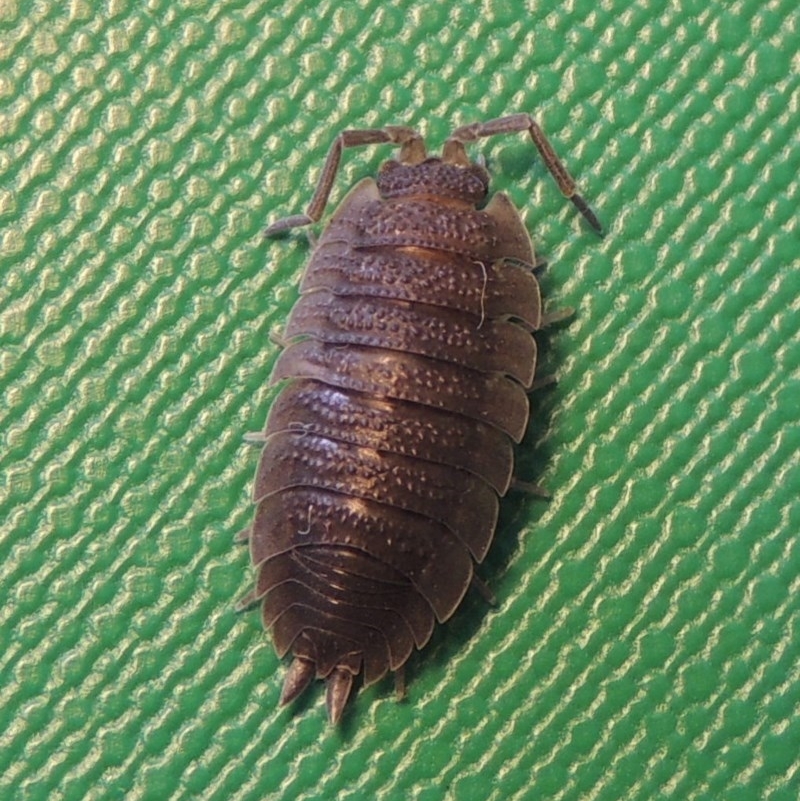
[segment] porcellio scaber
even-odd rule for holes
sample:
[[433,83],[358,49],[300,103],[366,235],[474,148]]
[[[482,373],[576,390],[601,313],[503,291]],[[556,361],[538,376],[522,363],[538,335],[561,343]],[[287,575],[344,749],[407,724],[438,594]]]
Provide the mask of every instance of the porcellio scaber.
[[280,702],[291,702],[316,678],[326,680],[328,717],[339,721],[357,675],[368,686],[393,671],[400,696],[404,690],[404,666],[414,650],[429,642],[435,623],[449,620],[471,584],[483,587],[473,568],[485,558],[495,531],[500,500],[512,484],[513,444],[520,442],[528,422],[528,392],[533,385],[537,352],[533,333],[548,321],[543,314],[532,243],[517,210],[504,193],[488,198],[489,172],[468,158],[464,143],[500,134],[528,132],[559,187],[599,234],[602,228],[535,120],[524,113],[458,128],[446,139],[441,157],[428,157],[421,135],[403,126],[341,131],[332,146],[307,213],[278,220],[265,231],[268,237],[321,219],[345,148],[376,144],[399,146],[398,157],[383,164],[377,177],[362,180],[344,197],[315,246],[301,283],[300,296],[289,317],[271,382],[285,382],[271,409],[264,431],[249,438],[264,444],[253,488],[255,520],[239,537],[248,543],[258,579],[239,606],[258,604],[279,656],[292,655]]

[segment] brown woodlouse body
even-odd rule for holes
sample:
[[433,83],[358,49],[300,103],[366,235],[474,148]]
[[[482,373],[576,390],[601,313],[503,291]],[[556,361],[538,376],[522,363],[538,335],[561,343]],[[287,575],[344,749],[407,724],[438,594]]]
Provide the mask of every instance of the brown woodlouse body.
[[319,220],[327,202],[344,147],[384,143],[399,145],[399,157],[383,164],[377,179],[365,178],[342,201],[316,245],[301,283],[301,295],[290,316],[271,382],[287,381],[271,409],[264,432],[249,438],[265,443],[254,485],[255,521],[239,538],[248,541],[258,582],[239,605],[261,602],[264,625],[271,630],[278,656],[293,655],[280,702],[289,703],[315,678],[326,679],[328,718],[338,722],[358,674],[368,686],[394,670],[399,696],[404,692],[403,668],[413,651],[427,644],[435,623],[450,619],[471,584],[482,586],[472,569],[484,559],[493,537],[500,499],[512,483],[513,445],[521,440],[528,421],[528,394],[534,379],[537,346],[532,335],[544,322],[532,244],[517,210],[505,194],[495,194],[486,205],[490,177],[484,167],[469,160],[463,143],[498,134],[528,131],[559,187],[600,234],[601,226],[533,118],[522,114],[457,128],[446,141],[441,158],[428,158],[421,135],[407,127],[344,131],[335,139],[307,213],[279,220],[265,231],[269,236]]

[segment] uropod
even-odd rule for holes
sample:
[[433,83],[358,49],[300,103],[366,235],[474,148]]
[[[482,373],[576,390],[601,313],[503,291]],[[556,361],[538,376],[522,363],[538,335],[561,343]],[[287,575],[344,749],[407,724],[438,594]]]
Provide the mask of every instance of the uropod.
[[255,586],[239,603],[242,608],[259,602],[279,656],[292,655],[280,702],[291,702],[316,678],[326,681],[328,718],[339,721],[357,676],[368,686],[393,671],[399,695],[404,693],[404,667],[411,654],[429,641],[435,624],[451,618],[471,584],[485,589],[473,570],[491,547],[500,501],[512,484],[513,445],[520,442],[527,425],[537,352],[533,334],[549,320],[543,313],[532,243],[517,210],[504,193],[489,198],[488,170],[468,158],[464,143],[499,134],[528,132],[559,187],[599,234],[602,228],[534,118],[524,113],[457,128],[445,142],[441,157],[428,157],[421,134],[405,126],[342,131],[333,142],[307,213],[278,220],[265,231],[268,237],[321,219],[345,148],[386,143],[400,147],[396,159],[385,162],[376,178],[363,178],[344,198],[315,245],[301,282],[299,299],[290,314],[271,382],[284,382],[261,433],[248,437],[264,444],[253,488],[255,520],[238,538],[248,543],[257,575]]

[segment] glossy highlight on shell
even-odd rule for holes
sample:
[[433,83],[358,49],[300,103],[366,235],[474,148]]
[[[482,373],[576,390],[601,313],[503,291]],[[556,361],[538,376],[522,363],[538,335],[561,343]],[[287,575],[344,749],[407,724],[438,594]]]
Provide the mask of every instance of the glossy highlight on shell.
[[255,520],[240,538],[248,541],[258,579],[241,605],[259,604],[279,656],[292,655],[280,703],[292,702],[315,678],[326,681],[329,719],[338,722],[358,676],[368,686],[394,671],[399,695],[404,691],[403,668],[413,651],[425,647],[436,624],[449,620],[476,579],[474,568],[483,561],[494,537],[500,500],[512,483],[513,449],[525,432],[536,363],[535,333],[544,323],[532,243],[515,207],[503,193],[488,198],[489,176],[483,166],[468,160],[464,143],[497,134],[528,132],[561,189],[600,233],[600,226],[533,118],[521,114],[459,128],[447,140],[440,158],[428,157],[420,134],[406,127],[343,131],[335,140],[307,213],[279,220],[266,230],[269,236],[317,221],[325,208],[344,148],[383,143],[399,146],[398,158],[385,164],[377,177],[361,180],[339,205],[316,244],[302,279],[301,296],[288,318],[282,351],[270,380],[284,384],[257,439],[264,446],[253,489]]

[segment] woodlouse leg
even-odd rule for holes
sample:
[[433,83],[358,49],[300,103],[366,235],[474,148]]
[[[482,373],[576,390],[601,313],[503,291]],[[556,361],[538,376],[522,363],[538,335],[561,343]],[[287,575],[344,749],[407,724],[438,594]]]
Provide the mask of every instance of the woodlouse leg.
[[575,316],[575,308],[570,306],[558,310],[547,313],[543,315],[541,324],[542,328],[546,328],[564,321],[569,320]]
[[546,499],[549,499],[553,496],[545,488],[538,484],[524,481],[514,478],[511,483],[510,489],[539,497]]
[[488,584],[481,579],[473,572],[471,580],[471,587],[477,590],[488,604],[492,606],[496,606],[497,602],[494,594],[489,587]]
[[396,700],[400,702],[404,700],[406,696],[405,665],[401,665],[394,673],[394,679]]
[[387,126],[380,129],[349,129],[339,133],[329,151],[314,194],[305,214],[293,215],[278,220],[270,225],[264,232],[265,236],[273,236],[279,233],[314,223],[320,219],[327,203],[340,165],[342,153],[345,148],[387,143],[400,145],[399,159],[402,163],[411,164],[421,163],[426,157],[425,147],[421,136],[414,129],[403,126]]
[[549,375],[536,379],[528,390],[528,394],[550,387],[557,385],[557,381],[556,377],[552,375]]
[[263,596],[258,594],[257,589],[254,587],[237,601],[234,608],[236,612],[242,612],[250,609],[260,602]]
[[234,542],[237,544],[245,544],[249,543],[252,533],[252,526],[247,526],[238,532],[234,537]]
[[592,227],[600,236],[604,235],[603,228],[597,217],[581,195],[577,193],[575,181],[557,155],[542,129],[531,115],[522,113],[464,126],[455,130],[446,141],[443,152],[443,160],[453,163],[463,163],[467,160],[463,145],[479,138],[511,133],[528,131],[545,164],[564,196],[570,199]]
[[546,258],[535,255],[535,260],[533,264],[530,263],[518,258],[512,257],[504,257],[497,263],[506,264],[511,264],[516,265],[532,272],[535,274],[539,273],[546,269],[548,265],[548,261]]
[[268,338],[271,343],[276,345],[282,349],[287,347],[287,342],[282,334],[274,331],[269,331]]

